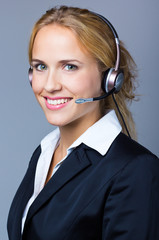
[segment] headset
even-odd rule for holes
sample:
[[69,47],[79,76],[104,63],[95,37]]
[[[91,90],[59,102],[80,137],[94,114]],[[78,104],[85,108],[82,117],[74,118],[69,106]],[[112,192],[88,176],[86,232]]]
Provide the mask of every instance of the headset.
[[114,36],[115,41],[116,45],[116,60],[114,68],[110,68],[105,72],[103,80],[103,87],[106,93],[110,92],[114,87],[114,93],[115,93],[119,92],[122,86],[124,80],[124,76],[123,72],[120,68],[120,43],[118,35],[115,29],[111,23],[103,16],[94,12],[91,12],[94,14],[104,21],[109,27],[111,30]]
[[[87,102],[91,102],[103,99],[109,96],[110,95],[112,95],[114,102],[122,120],[125,128],[129,137],[131,138],[130,134],[127,128],[126,124],[115,99],[114,94],[115,92],[115,94],[119,92],[123,84],[124,79],[124,75],[122,70],[120,68],[120,43],[118,35],[115,29],[108,19],[101,15],[97,13],[90,11],[90,12],[98,17],[107,24],[114,36],[114,38],[116,46],[116,61],[114,67],[107,69],[104,74],[102,81],[102,88],[105,94],[101,96],[97,97],[89,98],[84,98],[76,99],[74,103],[79,104]],[[30,67],[28,72],[30,85],[32,86],[32,79],[33,71],[32,67]]]
[[93,14],[97,16],[103,21],[105,22],[110,29],[114,36],[114,38],[116,46],[116,59],[115,66],[106,70],[103,77],[102,82],[102,88],[105,94],[101,96],[92,98],[81,98],[76,100],[75,102],[79,104],[82,103],[86,102],[90,102],[103,99],[114,93],[118,93],[120,90],[122,86],[124,80],[124,76],[123,72],[120,68],[120,43],[118,35],[115,29],[108,19],[107,19],[103,16],[97,13],[90,11]]

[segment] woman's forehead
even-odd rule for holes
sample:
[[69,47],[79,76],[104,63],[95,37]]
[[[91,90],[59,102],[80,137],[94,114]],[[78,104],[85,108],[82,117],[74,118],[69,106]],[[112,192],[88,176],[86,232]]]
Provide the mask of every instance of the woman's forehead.
[[75,33],[71,30],[65,27],[55,24],[50,24],[40,29],[35,38],[34,44],[33,47],[33,55],[38,53],[43,53],[47,51],[48,53],[53,54],[51,53],[58,54],[63,54],[61,53],[68,55],[72,54],[74,56],[79,55],[82,57],[93,58],[90,54],[86,49],[80,42]]

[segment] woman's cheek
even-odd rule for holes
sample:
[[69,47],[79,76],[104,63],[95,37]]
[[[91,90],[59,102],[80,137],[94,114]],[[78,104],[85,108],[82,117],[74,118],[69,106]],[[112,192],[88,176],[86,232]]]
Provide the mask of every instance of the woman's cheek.
[[44,87],[42,83],[43,82],[38,81],[38,82],[34,79],[33,78],[32,84],[32,88],[34,93],[36,94],[40,93],[43,89]]

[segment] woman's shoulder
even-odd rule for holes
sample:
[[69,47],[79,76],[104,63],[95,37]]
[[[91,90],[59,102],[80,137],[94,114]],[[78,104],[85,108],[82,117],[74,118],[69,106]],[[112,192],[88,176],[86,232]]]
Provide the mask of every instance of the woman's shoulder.
[[111,155],[112,161],[116,161],[114,163],[120,166],[127,171],[129,170],[136,173],[143,174],[147,172],[147,174],[152,173],[158,174],[159,172],[159,158],[149,150],[134,140],[128,137],[124,134],[120,133],[114,141],[112,145],[107,154]]
[[159,160],[158,157],[145,147],[136,141],[134,140],[122,133],[120,133],[116,138],[113,143],[110,149],[111,149],[112,152],[114,148],[116,151],[116,153],[119,153],[128,157],[128,156],[134,158],[138,157],[142,157],[147,156],[149,158],[151,158]]

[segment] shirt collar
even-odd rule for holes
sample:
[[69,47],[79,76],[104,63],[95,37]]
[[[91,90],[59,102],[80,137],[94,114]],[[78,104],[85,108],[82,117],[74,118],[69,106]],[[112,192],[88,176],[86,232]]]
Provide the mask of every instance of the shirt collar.
[[110,111],[93,125],[86,130],[69,148],[69,149],[74,148],[78,146],[82,143],[83,143],[91,148],[92,148],[97,151],[102,155],[105,155],[112,143],[120,132],[121,132],[122,129],[120,124],[118,120],[114,110],[110,110]]
[[51,132],[46,136],[44,136],[46,137],[42,139],[41,144],[41,151],[42,153],[46,151],[48,148],[49,147],[50,149],[50,146],[53,152],[54,152],[55,149],[57,145],[60,138],[60,133],[59,128],[57,128]]
[[[110,110],[110,111],[93,125],[86,130],[67,150],[67,153],[71,152],[71,151],[82,143],[97,151],[102,155],[105,155],[112,143],[115,139],[122,129],[114,110]],[[56,128],[56,129],[47,135],[41,142],[41,146],[42,152],[46,152],[45,151],[49,146],[50,148],[51,146],[53,153],[55,149],[60,138],[60,133],[59,128]]]

